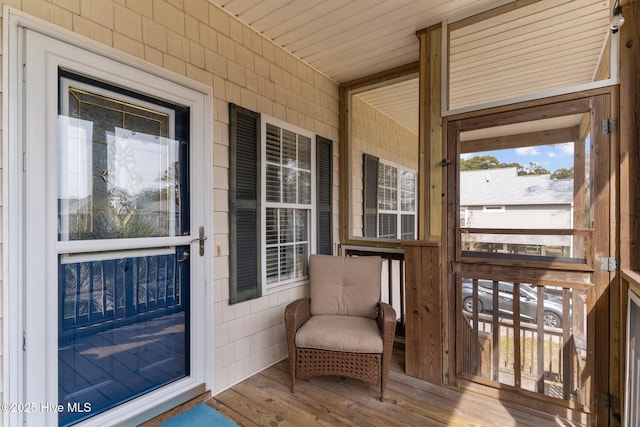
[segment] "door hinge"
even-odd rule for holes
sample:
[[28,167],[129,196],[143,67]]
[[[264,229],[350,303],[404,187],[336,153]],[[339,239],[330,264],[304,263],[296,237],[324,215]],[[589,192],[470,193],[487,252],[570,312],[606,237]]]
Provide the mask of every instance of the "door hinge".
[[602,271],[607,271],[612,272],[617,271],[618,267],[618,263],[616,259],[611,257],[602,257],[600,260],[600,266]]
[[602,133],[605,134],[616,132],[617,132],[618,128],[618,123],[616,118],[611,118],[613,119],[604,119],[602,122]]
[[23,351],[26,351],[26,332],[23,332]]
[[616,409],[617,407],[618,402],[616,396],[612,395],[608,393],[602,393],[601,396],[601,404],[602,406],[607,408]]

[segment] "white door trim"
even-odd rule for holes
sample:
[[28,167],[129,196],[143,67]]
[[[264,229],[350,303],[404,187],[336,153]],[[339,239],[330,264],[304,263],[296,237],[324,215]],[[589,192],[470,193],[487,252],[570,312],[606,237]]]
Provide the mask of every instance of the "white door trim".
[[[190,395],[212,388],[212,346],[213,314],[210,190],[212,186],[212,88],[192,81],[4,6],[3,14],[3,121],[2,125],[3,163],[3,225],[3,319],[3,403],[35,405],[57,404],[57,334],[46,334],[47,321],[57,325],[56,310],[47,309],[46,301],[57,293],[53,288],[42,285],[42,294],[25,296],[27,289],[33,289],[33,280],[47,281],[47,277],[58,277],[52,265],[46,265],[39,271],[27,270],[26,238],[42,237],[43,245],[38,251],[43,256],[55,253],[55,242],[46,237],[47,226],[55,226],[55,219],[40,219],[27,224],[26,209],[30,206],[25,175],[41,169],[40,178],[56,191],[55,172],[43,167],[50,152],[33,150],[34,142],[55,134],[55,119],[37,126],[27,122],[24,84],[29,74],[22,65],[27,57],[25,30],[30,30],[30,39],[44,43],[39,72],[56,70],[60,66],[183,105],[189,106],[191,111],[191,144],[199,144],[198,151],[192,149],[190,162],[192,191],[191,201],[191,233],[197,235],[198,226],[203,225],[210,238],[205,241],[205,256],[191,273],[191,373],[189,377],[90,419],[81,425],[104,425],[107,415],[110,424],[127,421],[145,411],[158,412],[158,405],[164,409],[182,393]],[[57,425],[57,412],[39,410],[28,414],[23,411],[3,411],[4,425],[22,425],[25,419],[38,425]],[[44,79],[40,79],[44,98],[57,98],[57,79],[53,88],[44,86]],[[39,202],[37,208],[56,206],[55,196]],[[26,321],[26,316],[39,313],[42,324],[33,325]],[[26,388],[37,377],[43,385],[38,389]],[[196,241],[192,250],[192,262],[198,255]],[[46,112],[44,105],[50,101],[41,101],[40,113]],[[26,334],[26,351],[22,351]]]

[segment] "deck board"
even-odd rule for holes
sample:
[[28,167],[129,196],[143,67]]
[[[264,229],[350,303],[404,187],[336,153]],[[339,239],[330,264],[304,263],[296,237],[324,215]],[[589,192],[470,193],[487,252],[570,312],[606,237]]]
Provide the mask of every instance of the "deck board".
[[578,423],[528,409],[524,406],[499,401],[479,394],[446,387],[440,387],[404,374],[404,350],[395,347],[384,402],[379,401],[379,389],[359,381],[331,376],[296,381],[295,394],[290,391],[291,382],[288,361],[284,360],[211,398],[206,403],[240,425],[249,427],[266,425],[281,426],[412,426],[519,426],[530,426],[534,427],[557,426],[582,427]]

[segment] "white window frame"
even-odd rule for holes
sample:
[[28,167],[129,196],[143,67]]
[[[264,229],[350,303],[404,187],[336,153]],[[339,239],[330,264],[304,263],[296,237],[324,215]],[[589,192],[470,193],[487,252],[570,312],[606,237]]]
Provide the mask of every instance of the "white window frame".
[[460,216],[459,214],[460,226],[461,228],[465,228],[468,227],[469,219],[470,215],[470,211],[468,207],[461,206],[460,209]]
[[[417,171],[396,164],[379,158],[379,170],[381,165],[382,166],[390,167],[396,169],[396,181],[395,185],[396,195],[396,210],[380,209],[380,199],[381,195],[380,186],[378,183],[378,207],[377,211],[378,231],[378,238],[401,239],[402,215],[414,215],[414,229],[417,233],[417,191],[413,193],[415,197],[414,205],[415,211],[408,211],[402,210],[401,193],[402,195],[401,176],[403,172],[408,172],[413,174],[416,181],[417,179]],[[395,215],[396,221],[396,235],[393,237],[380,237],[380,214]],[[417,181],[415,183],[415,188],[417,189]]]
[[[41,91],[43,99],[57,100],[57,69],[61,67],[139,91],[159,99],[167,99],[190,108],[192,113],[190,122],[192,140],[201,144],[201,150],[193,151],[190,158],[192,176],[198,176],[201,185],[192,198],[191,211],[199,213],[191,228],[212,223],[209,190],[212,186],[211,165],[213,132],[209,118],[213,116],[212,103],[212,88],[182,77],[113,49],[15,10],[5,5],[3,9],[3,112],[3,160],[3,274],[5,282],[13,285],[3,287],[3,403],[56,404],[57,388],[57,290],[55,286],[44,286],[57,276],[56,219],[51,215],[44,221],[31,221],[26,213],[33,208],[56,213],[56,197],[31,197],[24,171],[40,175],[46,187],[34,194],[57,195],[57,167],[44,168],[48,158],[57,159],[55,144],[37,151],[37,145],[56,135],[55,114],[46,114],[47,121],[40,126],[27,126],[27,116],[43,115],[46,110],[45,102],[26,110],[27,100],[23,83],[30,73],[54,76],[38,79],[31,92]],[[83,427],[129,423],[138,424],[202,393],[213,386],[212,353],[213,320],[212,259],[193,262],[191,281],[198,284],[191,291],[191,375],[78,423]],[[57,411],[3,411],[2,418],[3,425],[24,425],[58,426]],[[41,44],[43,54],[31,55],[25,41],[29,32],[34,36],[47,39]],[[27,260],[42,258],[48,260],[39,268],[27,268]],[[35,237],[42,241],[41,247],[32,247],[26,254],[26,242]],[[211,254],[211,238],[205,241],[205,252]],[[182,236],[188,244],[192,236]],[[192,249],[197,253],[197,241]],[[35,292],[38,285],[43,290]]]
[[[405,168],[399,168],[398,179],[398,194],[399,198],[398,203],[399,214],[398,217],[398,238],[402,238],[402,215],[413,215],[414,223],[414,234],[410,239],[417,239],[417,214],[418,194],[417,190],[418,186],[417,179],[418,175],[417,171]],[[414,191],[413,193],[414,199],[413,203],[414,209],[413,211],[402,210],[402,173],[411,173],[414,178]]]
[[[301,209],[309,211],[307,220],[309,225],[307,243],[308,249],[307,253],[310,255],[316,252],[316,235],[317,227],[315,214],[317,209],[316,202],[316,134],[305,129],[261,113],[261,136],[260,140],[261,158],[261,188],[260,197],[262,225],[261,229],[262,289],[262,294],[265,295],[308,283],[308,275],[303,276],[272,283],[267,283],[267,272],[266,263],[267,251],[266,228],[267,208],[286,209]],[[311,143],[310,151],[311,173],[310,204],[282,203],[268,202],[266,198],[267,190],[267,178],[266,174],[267,164],[266,157],[267,123],[280,128],[309,138]]]

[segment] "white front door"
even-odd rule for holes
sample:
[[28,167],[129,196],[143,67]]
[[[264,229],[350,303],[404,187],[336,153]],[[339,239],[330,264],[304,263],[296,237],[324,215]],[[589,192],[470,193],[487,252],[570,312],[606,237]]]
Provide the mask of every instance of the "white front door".
[[205,391],[208,385],[210,305],[207,215],[210,166],[205,162],[210,154],[207,124],[210,101],[207,89],[189,87],[85,49],[27,30],[18,30],[25,47],[22,104],[24,166],[22,203],[24,280],[21,287],[24,346],[22,385],[24,402],[36,405],[23,415],[28,425],[101,425],[140,420],[139,415],[159,404],[178,403]]

